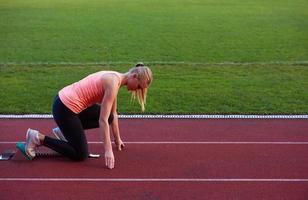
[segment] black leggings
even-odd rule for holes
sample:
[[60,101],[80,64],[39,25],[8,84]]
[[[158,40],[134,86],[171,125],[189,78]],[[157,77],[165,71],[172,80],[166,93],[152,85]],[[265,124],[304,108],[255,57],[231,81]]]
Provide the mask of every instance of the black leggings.
[[[43,144],[47,147],[71,159],[76,161],[80,161],[85,160],[88,156],[88,147],[86,138],[84,130],[94,128],[98,128],[99,126],[100,106],[96,104],[89,107],[77,115],[64,105],[58,96],[56,96],[53,106],[53,116],[56,123],[59,127],[62,133],[66,137],[67,142],[56,139],[46,136],[45,137]],[[111,124],[113,120],[113,115],[111,114],[108,120],[109,124]]]

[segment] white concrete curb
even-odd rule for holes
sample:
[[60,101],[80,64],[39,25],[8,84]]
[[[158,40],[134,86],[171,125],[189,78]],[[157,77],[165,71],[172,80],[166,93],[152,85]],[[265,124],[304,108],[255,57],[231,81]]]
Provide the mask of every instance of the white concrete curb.
[[[121,119],[308,119],[308,115],[119,115],[120,120]],[[23,115],[0,115],[0,119],[52,119],[53,117],[52,115],[46,114],[25,114]]]

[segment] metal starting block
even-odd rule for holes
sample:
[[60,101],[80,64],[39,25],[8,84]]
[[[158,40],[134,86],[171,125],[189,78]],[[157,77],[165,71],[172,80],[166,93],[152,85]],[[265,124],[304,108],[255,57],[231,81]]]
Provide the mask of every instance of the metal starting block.
[[5,161],[9,160],[15,155],[16,151],[17,150],[13,150],[9,149],[10,150],[5,150],[4,152],[0,154],[0,161]]

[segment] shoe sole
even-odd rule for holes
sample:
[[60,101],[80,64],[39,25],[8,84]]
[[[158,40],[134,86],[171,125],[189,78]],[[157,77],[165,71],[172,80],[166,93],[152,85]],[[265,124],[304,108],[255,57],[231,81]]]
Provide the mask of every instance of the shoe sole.
[[25,157],[27,160],[33,160],[33,157],[29,156],[26,152],[26,148],[24,143],[20,142],[19,141],[16,145],[16,146],[21,152]]

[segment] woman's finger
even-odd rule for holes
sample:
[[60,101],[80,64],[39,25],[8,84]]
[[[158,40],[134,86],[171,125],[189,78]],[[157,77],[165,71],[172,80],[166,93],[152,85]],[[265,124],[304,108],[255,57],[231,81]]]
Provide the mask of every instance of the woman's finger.
[[114,167],[114,160],[111,158],[109,158],[109,165],[108,165],[110,169],[113,169]]
[[114,158],[114,156],[112,151],[106,151],[105,154],[105,162],[106,166],[110,169],[114,168],[114,161],[115,163]]

